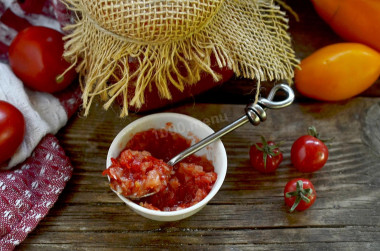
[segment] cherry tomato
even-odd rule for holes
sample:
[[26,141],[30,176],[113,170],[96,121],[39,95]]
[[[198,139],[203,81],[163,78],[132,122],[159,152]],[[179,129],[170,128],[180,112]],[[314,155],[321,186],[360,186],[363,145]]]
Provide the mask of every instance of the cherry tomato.
[[295,210],[299,211],[303,211],[307,209],[313,205],[316,199],[316,192],[314,187],[310,180],[302,178],[291,179],[285,186],[284,191],[284,197],[286,205],[290,208],[289,212],[293,212]]
[[27,86],[38,91],[53,93],[64,89],[73,82],[77,75],[74,69],[70,69],[63,77],[59,77],[71,65],[61,57],[64,50],[64,46],[61,33],[55,30],[49,28],[37,26],[31,26],[19,32],[9,47],[9,62],[13,71],[24,83]]
[[0,100],[0,163],[4,162],[11,158],[17,150],[24,138],[25,132],[25,121],[23,116],[21,112],[15,107],[11,104],[7,102]]
[[292,163],[297,170],[301,172],[312,172],[316,171],[320,169],[324,166],[327,161],[328,157],[328,149],[326,145],[319,139],[318,140],[318,135],[314,127],[309,127],[309,135],[304,135],[298,138],[293,144],[291,148],[291,159]]
[[337,101],[347,99],[361,93],[373,84],[378,78],[380,74],[380,54],[376,51],[367,46],[356,43],[339,43],[323,47],[301,61],[300,68],[295,70],[295,85],[298,91],[305,96],[311,98],[324,101]]
[[257,143],[251,146],[249,154],[250,154],[250,162],[253,168],[262,173],[273,173],[279,166],[283,159],[283,155],[279,148],[279,146],[272,141],[266,141],[264,137],[262,137],[262,143]]

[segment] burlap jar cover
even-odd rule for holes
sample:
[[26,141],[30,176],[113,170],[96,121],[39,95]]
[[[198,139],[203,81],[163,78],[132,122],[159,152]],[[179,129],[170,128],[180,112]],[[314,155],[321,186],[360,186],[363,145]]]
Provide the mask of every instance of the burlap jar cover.
[[[80,73],[83,92],[83,105],[86,116],[95,97],[99,96],[105,101],[104,108],[107,109],[118,96],[124,96],[121,116],[128,115],[128,105],[139,107],[145,102],[143,93],[155,85],[163,98],[172,99],[168,86],[173,85],[180,90],[199,81],[201,73],[205,72],[212,75],[216,82],[220,77],[211,67],[211,59],[214,58],[220,68],[228,66],[239,77],[257,79],[258,86],[262,80],[292,80],[294,67],[298,64],[291,46],[290,36],[287,32],[287,20],[284,13],[270,0],[103,0],[65,0],[68,5],[76,14],[76,23],[64,27],[69,33],[66,37],[65,52],[64,56],[75,65]],[[128,104],[128,90],[132,85],[134,92]]]

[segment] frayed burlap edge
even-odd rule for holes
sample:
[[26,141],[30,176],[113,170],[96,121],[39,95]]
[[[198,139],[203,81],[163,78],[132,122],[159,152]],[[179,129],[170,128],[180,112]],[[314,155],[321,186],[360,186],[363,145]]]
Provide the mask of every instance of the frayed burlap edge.
[[[83,92],[83,100],[84,116],[88,114],[95,97],[99,96],[105,103],[103,108],[108,109],[118,96],[122,94],[123,102],[120,117],[128,116],[128,106],[139,108],[144,104],[144,93],[155,83],[162,98],[171,99],[169,85],[173,85],[181,91],[188,85],[196,83],[200,78],[201,73],[205,72],[212,75],[216,82],[221,77],[211,69],[211,56],[214,56],[219,67],[227,67],[233,70],[238,77],[257,79],[256,98],[258,97],[260,81],[285,79],[290,82],[293,76],[293,69],[298,64],[291,46],[290,36],[286,31],[288,27],[285,15],[272,1],[238,0],[226,0],[208,25],[198,32],[190,35],[184,39],[160,44],[144,44],[123,39],[117,35],[103,30],[91,19],[82,12],[77,0],[65,0],[77,14],[77,22],[64,28],[71,33],[65,37],[65,58],[76,65],[77,70],[80,74],[80,81]],[[131,57],[138,61],[138,69],[130,69],[128,61]],[[128,104],[128,89],[131,85],[136,89],[132,98]],[[109,78],[115,80],[110,83]],[[180,70],[177,65],[183,66]]]

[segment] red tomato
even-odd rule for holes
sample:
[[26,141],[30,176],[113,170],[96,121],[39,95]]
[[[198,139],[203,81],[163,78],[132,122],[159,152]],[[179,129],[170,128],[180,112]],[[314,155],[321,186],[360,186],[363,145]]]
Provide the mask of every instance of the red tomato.
[[7,102],[0,100],[0,163],[4,162],[11,158],[18,148],[22,142],[25,134],[25,121],[23,116],[21,112],[15,107]]
[[77,75],[74,69],[69,70],[62,79],[58,77],[71,65],[61,57],[64,50],[64,46],[61,33],[55,30],[49,28],[37,26],[33,26],[20,31],[12,42],[9,48],[9,62],[13,71],[24,83],[27,86],[38,91],[53,93],[64,89],[73,82]]
[[262,143],[257,143],[251,146],[249,154],[250,154],[250,162],[253,168],[262,173],[273,173],[279,166],[283,159],[283,155],[278,146],[278,145],[271,141],[266,141],[264,137],[262,137]]
[[286,205],[290,208],[290,212],[293,212],[294,210],[301,211],[305,210],[312,206],[316,199],[316,192],[314,187],[310,180],[301,178],[291,179],[285,186],[284,191],[284,196]]
[[316,171],[320,169],[324,166],[327,161],[328,157],[328,149],[326,145],[318,138],[315,132],[315,128],[311,127],[309,130],[309,135],[304,135],[297,139],[293,144],[291,150],[291,160],[296,169],[301,172],[312,172]]

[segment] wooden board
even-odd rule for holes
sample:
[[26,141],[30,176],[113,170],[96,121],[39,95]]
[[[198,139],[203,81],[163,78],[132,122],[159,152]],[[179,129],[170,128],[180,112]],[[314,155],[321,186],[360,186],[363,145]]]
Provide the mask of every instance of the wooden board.
[[[268,119],[257,127],[247,124],[222,138],[228,154],[228,172],[222,188],[211,202],[199,213],[183,221],[165,223],[145,219],[128,209],[109,188],[107,180],[102,174],[109,145],[117,133],[131,121],[142,115],[132,115],[126,119],[119,119],[117,108],[106,112],[96,106],[87,118],[79,117],[72,119],[64,129],[59,132],[58,137],[75,167],[73,176],[57,202],[47,216],[20,246],[20,249],[59,250],[92,250],[96,249],[111,250],[127,248],[212,249],[262,250],[271,249],[305,250],[309,247],[347,250],[364,249],[373,250],[380,245],[379,189],[380,183],[380,146],[379,142],[380,98],[358,98],[350,101],[334,104],[312,103],[297,103],[285,109],[268,112]],[[323,136],[334,139],[330,146],[330,157],[325,167],[314,174],[303,174],[296,171],[290,163],[290,150],[292,142],[306,131],[309,125],[315,125]],[[253,170],[249,164],[248,150],[250,145],[259,140],[259,134],[282,143],[284,161],[274,175],[263,175]],[[170,109],[169,111],[187,114],[204,121],[209,121],[212,128],[216,131],[244,114],[244,105],[188,104]],[[297,177],[309,178],[315,185],[318,196],[316,203],[306,212],[288,213],[283,200],[283,187],[288,180]]]
[[[87,118],[80,116],[72,118],[66,127],[59,132],[58,137],[75,167],[73,176],[57,202],[46,217],[17,249],[23,250],[114,250],[147,249],[196,250],[200,249],[227,250],[378,250],[380,246],[380,189],[380,98],[380,80],[361,96],[372,96],[372,98],[356,98],[349,101],[332,104],[310,101],[297,94],[296,103],[286,109],[268,112],[268,120],[257,127],[247,125],[222,138],[228,154],[228,172],[222,188],[210,203],[199,213],[183,221],[165,223],[152,221],[137,215],[125,206],[109,188],[107,180],[102,174],[109,145],[116,134],[131,121],[143,115],[132,115],[125,119],[119,119],[117,106],[107,112],[102,110],[100,104],[94,108]],[[212,129],[217,130],[243,115],[245,104],[251,99],[255,84],[252,80],[234,78],[227,83],[200,96],[177,105],[169,109],[157,110],[184,113],[209,122]],[[343,41],[316,14],[309,0],[289,0],[285,1],[300,15],[300,23],[289,14],[290,31],[297,57],[301,59],[325,45]],[[325,138],[335,138],[330,145],[330,157],[325,167],[314,174],[303,174],[296,171],[290,163],[290,150],[292,142],[305,132],[309,125],[315,125]],[[250,168],[248,157],[249,146],[259,140],[259,135],[281,142],[285,160],[274,175],[263,175]],[[318,196],[316,203],[306,212],[288,213],[283,200],[283,188],[288,180],[296,177],[309,178],[315,185]],[[273,83],[264,83],[263,93],[268,90]]]

